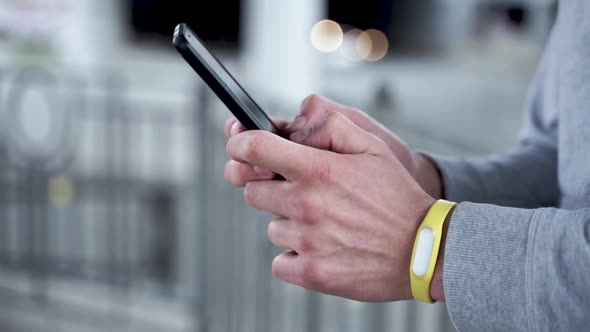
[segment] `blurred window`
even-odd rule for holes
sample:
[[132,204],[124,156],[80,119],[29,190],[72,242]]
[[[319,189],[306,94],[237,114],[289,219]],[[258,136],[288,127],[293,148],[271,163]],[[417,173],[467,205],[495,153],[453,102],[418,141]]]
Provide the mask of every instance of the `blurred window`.
[[174,28],[177,24],[183,22],[189,24],[201,38],[207,41],[220,42],[235,46],[239,43],[240,7],[240,0],[218,0],[205,2],[186,0],[129,0],[130,10],[129,22],[135,37],[140,38],[160,38],[167,43],[172,36]]

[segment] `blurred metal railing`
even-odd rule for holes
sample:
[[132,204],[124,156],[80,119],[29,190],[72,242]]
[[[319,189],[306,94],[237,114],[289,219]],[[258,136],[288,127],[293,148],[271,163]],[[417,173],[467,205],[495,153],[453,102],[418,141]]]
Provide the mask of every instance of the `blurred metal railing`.
[[25,302],[34,300],[34,310],[46,312],[45,322],[79,320],[96,330],[243,331],[453,331],[443,304],[431,306],[412,303],[364,304],[316,294],[284,283],[272,277],[270,264],[277,251],[266,238],[266,226],[271,216],[249,209],[242,201],[242,192],[224,183],[225,142],[219,121],[215,121],[214,112],[225,112],[205,86],[195,84],[196,96],[190,107],[153,102],[144,110],[129,96],[127,80],[120,73],[98,69],[99,76],[89,79],[84,75],[31,67],[3,69],[0,73],[0,111],[2,130],[0,153],[0,292],[5,295],[1,311],[33,310]]

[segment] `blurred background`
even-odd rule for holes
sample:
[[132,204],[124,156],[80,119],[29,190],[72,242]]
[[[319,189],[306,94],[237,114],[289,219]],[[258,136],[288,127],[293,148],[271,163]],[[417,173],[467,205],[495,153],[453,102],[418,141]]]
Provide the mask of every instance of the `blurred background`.
[[175,24],[188,22],[265,110],[273,115],[293,119],[304,96],[314,92],[364,110],[393,129],[414,148],[443,154],[475,155],[504,150],[516,144],[527,90],[555,15],[554,0],[367,0],[363,1],[275,0],[219,0],[213,1],[157,0],[0,0],[0,331],[455,331],[443,304],[425,305],[416,303],[366,304],[311,293],[277,280],[270,272],[271,259],[279,252],[265,237],[269,216],[244,206],[241,191],[224,183],[225,143],[222,126],[229,112],[173,49],[171,40]]

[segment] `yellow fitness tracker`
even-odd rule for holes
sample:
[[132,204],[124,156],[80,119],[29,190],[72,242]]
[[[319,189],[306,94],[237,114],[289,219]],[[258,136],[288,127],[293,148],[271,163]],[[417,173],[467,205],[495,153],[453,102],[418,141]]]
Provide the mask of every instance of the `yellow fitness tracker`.
[[415,300],[431,303],[435,302],[430,298],[430,285],[434,272],[439,252],[442,235],[443,225],[448,213],[458,204],[444,200],[438,200],[432,205],[417,232],[412,254],[410,266],[410,274],[412,294]]

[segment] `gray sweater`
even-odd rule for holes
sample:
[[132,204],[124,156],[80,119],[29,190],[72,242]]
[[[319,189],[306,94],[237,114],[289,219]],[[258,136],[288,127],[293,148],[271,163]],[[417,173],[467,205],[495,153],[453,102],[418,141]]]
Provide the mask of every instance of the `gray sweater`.
[[590,0],[561,0],[558,17],[530,93],[526,123],[522,133],[522,144],[511,152],[482,158],[453,159],[437,156],[433,157],[442,174],[446,198],[460,202],[450,222],[444,260],[444,284],[447,306],[455,326],[461,331],[590,331]]

